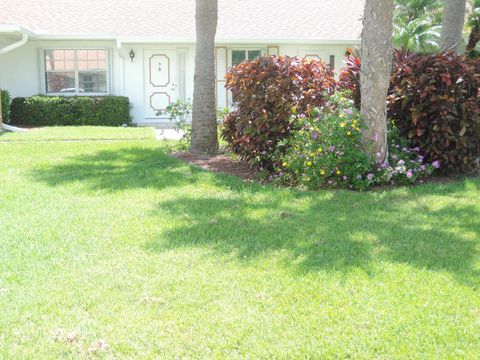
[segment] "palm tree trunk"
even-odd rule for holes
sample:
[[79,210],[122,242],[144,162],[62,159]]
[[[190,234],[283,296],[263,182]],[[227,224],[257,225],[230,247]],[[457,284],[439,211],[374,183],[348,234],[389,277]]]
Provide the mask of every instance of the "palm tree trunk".
[[469,36],[469,40],[466,49],[467,53],[473,53],[475,50],[476,46],[480,40],[480,25],[475,25],[471,30],[471,32]]
[[445,0],[444,7],[444,11],[442,20],[441,47],[442,51],[448,51],[459,52],[459,47],[462,41],[462,34],[465,22],[466,4],[466,0]]
[[363,132],[365,148],[370,155],[378,157],[381,161],[386,161],[388,157],[386,104],[392,68],[392,38],[393,22],[394,0],[366,0],[364,15],[364,26],[362,35],[361,56],[362,60],[361,71],[361,115],[366,127]]
[[218,17],[218,0],[196,0],[196,30],[197,36],[195,66],[192,123],[192,130],[191,151],[199,153],[213,153],[217,152],[218,146],[215,89],[215,76],[214,61],[215,51],[214,46]]

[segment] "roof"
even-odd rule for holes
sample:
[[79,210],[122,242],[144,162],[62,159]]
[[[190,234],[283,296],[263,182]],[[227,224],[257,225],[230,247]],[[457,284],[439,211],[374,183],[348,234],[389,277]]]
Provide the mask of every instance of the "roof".
[[[195,41],[195,0],[5,0],[1,0],[0,25],[16,25],[35,33],[40,37],[85,38],[96,37],[122,39],[163,39],[189,41]],[[271,40],[332,42],[358,40],[361,32],[361,18],[363,11],[364,0],[219,0],[219,22],[217,32],[217,41]]]

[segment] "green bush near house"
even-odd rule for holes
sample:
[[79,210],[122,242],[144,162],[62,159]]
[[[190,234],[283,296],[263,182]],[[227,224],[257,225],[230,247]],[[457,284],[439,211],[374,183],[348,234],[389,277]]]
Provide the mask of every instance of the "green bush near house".
[[9,109],[11,97],[10,99],[10,93],[6,90],[0,90],[0,97],[2,113],[2,118],[4,123],[8,123],[9,119],[9,113],[10,115]]
[[56,97],[39,95],[26,98],[14,98],[11,104],[11,121],[12,125],[31,126],[82,126],[86,125],[95,126],[119,126],[131,123],[130,106],[128,97],[114,96],[93,97],[81,96],[58,96]]

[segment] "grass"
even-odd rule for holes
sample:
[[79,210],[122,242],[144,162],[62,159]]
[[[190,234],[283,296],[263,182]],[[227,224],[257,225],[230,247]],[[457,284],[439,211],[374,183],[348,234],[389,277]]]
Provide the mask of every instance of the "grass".
[[154,130],[151,128],[141,128],[103,127],[86,126],[82,127],[48,127],[31,129],[26,133],[0,133],[0,142],[9,141],[69,141],[88,140],[139,140],[152,139],[154,136]]
[[[0,307],[0,359],[101,358],[194,358],[451,359],[477,359],[480,346],[480,180],[467,179],[449,184],[434,184],[364,193],[338,191],[304,192],[246,183],[232,177],[200,171],[168,156],[161,142],[138,140],[136,129],[127,129],[133,138],[115,142],[84,141],[74,143],[22,141],[0,143]],[[51,129],[65,138],[73,138],[72,129]],[[3,135],[19,141],[23,134]],[[50,130],[43,131],[45,138],[50,138]]]

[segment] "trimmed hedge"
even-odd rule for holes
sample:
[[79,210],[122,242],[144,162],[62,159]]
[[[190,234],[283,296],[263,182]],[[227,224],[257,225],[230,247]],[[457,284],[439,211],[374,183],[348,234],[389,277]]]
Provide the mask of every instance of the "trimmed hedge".
[[10,100],[10,93],[6,90],[0,90],[0,100],[2,104],[2,118],[4,123],[8,123],[9,122],[9,118],[10,110],[9,112]]
[[119,126],[131,123],[130,106],[128,97],[112,96],[95,97],[81,96],[43,96],[39,95],[26,98],[14,98],[10,106],[11,114],[11,124],[25,126],[81,126],[85,125],[96,126]]

